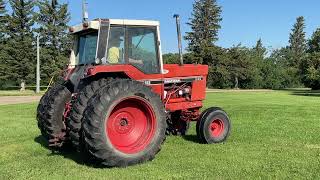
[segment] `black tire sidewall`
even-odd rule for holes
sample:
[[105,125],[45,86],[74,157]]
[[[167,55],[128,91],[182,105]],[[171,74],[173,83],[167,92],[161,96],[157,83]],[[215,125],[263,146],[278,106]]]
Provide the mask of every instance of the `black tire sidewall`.
[[[204,141],[209,144],[216,143],[220,143],[225,141],[228,137],[230,133],[231,127],[231,123],[229,118],[225,112],[223,110],[219,109],[213,109],[209,112],[205,112],[207,113],[203,116],[202,121],[200,124],[200,130]],[[209,128],[212,122],[217,119],[218,119],[222,121],[224,125],[224,127],[223,131],[219,137],[213,137]]]
[[60,91],[63,91],[63,96],[60,98],[63,100],[59,101],[56,101],[55,104],[56,109],[55,110],[54,114],[56,114],[57,115],[53,117],[54,121],[52,122],[56,122],[58,126],[66,131],[66,124],[64,115],[66,108],[66,103],[70,102],[71,100],[71,95],[70,90],[69,92],[66,88]]
[[211,107],[207,109],[202,112],[196,124],[196,133],[198,138],[200,142],[201,143],[205,143],[205,138],[204,140],[203,132],[201,132],[200,127],[201,127],[203,122],[205,121],[203,120],[206,115],[211,112],[219,110],[224,111],[221,108],[217,107]]
[[[102,90],[99,95],[95,97],[95,100],[91,101],[90,106],[87,111],[89,112],[93,110],[100,117],[93,117],[99,122],[88,122],[92,120],[90,113],[86,113],[84,125],[90,129],[90,124],[94,123],[99,129],[92,128],[89,133],[97,137],[91,142],[94,142],[93,146],[98,146],[99,152],[92,152],[92,144],[86,144],[86,151],[103,165],[111,167],[124,167],[130,165],[138,164],[153,159],[160,150],[161,149],[161,145],[165,138],[166,124],[163,104],[159,96],[152,92],[150,88],[138,82],[129,80],[120,80],[119,82],[113,83],[112,87],[106,89],[108,90]],[[144,99],[153,110],[155,119],[155,131],[151,141],[144,150],[134,154],[128,154],[120,151],[115,148],[108,137],[106,129],[106,125],[110,115],[115,106],[124,99],[129,97],[138,97]],[[128,84],[129,89],[122,88],[123,84]],[[88,136],[89,140],[88,131],[83,136]]]
[[106,86],[110,86],[111,83],[112,85],[112,78],[108,78],[104,79],[105,78],[90,82],[83,82],[82,85],[82,89],[77,90],[79,91],[77,95],[73,97],[72,106],[69,118],[67,123],[66,123],[68,128],[70,131],[69,133],[71,142],[74,147],[79,151],[81,151],[83,145],[80,143],[82,143],[80,139],[81,139],[82,133],[81,126],[83,118],[84,113],[87,106],[96,93],[98,91],[102,89]]
[[65,104],[71,100],[71,93],[65,86],[60,84],[56,84],[56,85],[52,87],[49,91],[47,91],[41,100],[38,107],[37,112],[38,125],[40,129],[43,136],[48,140],[53,139],[59,136],[63,133],[67,134],[66,126],[64,120]]

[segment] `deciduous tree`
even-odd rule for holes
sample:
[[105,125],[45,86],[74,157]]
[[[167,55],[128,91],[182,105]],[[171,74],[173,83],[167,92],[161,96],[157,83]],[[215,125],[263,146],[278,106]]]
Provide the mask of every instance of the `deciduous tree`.
[[320,89],[320,28],[318,28],[313,34],[311,38],[308,42],[308,56],[304,62],[302,67],[303,69],[303,82],[305,86],[310,87],[313,89]]

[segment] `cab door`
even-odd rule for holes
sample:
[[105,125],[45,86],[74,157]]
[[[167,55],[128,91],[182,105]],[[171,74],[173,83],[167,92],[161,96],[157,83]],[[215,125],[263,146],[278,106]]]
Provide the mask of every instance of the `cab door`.
[[145,80],[145,83],[150,85],[153,89],[155,91],[163,97],[163,92],[164,88],[163,84],[162,61],[158,31],[158,26],[126,26],[126,58],[127,62],[136,68],[144,74],[140,79]]
[[160,74],[160,67],[158,51],[157,44],[157,31],[156,27],[150,26],[127,26],[126,30],[127,38],[127,53],[129,64],[131,64],[146,74]]

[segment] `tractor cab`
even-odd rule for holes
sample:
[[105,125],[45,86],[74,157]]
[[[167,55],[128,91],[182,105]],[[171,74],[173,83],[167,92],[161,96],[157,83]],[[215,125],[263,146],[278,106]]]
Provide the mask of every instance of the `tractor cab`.
[[[92,21],[85,21],[81,24],[71,27],[70,31],[74,38],[74,46],[71,54],[70,63],[70,72],[64,79],[71,82],[73,87],[77,90],[78,85],[82,82],[87,81],[86,78],[123,78],[130,79],[141,82],[148,86],[164,100],[168,103],[166,105],[167,110],[173,111],[180,110],[186,107],[191,108],[197,108],[202,107],[202,100],[205,99],[206,78],[208,73],[208,66],[205,65],[183,64],[182,53],[180,53],[181,57],[181,64],[163,64],[160,39],[159,21],[136,20],[104,19],[96,19]],[[170,93],[175,94],[182,89],[187,89],[191,90],[185,90],[186,94],[181,93],[173,99],[169,95]],[[185,106],[181,106],[181,102],[185,103]],[[179,31],[178,35],[182,36]],[[191,91],[193,89],[197,91]]]
[[107,19],[96,19],[70,28],[69,30],[74,37],[74,44],[70,59],[70,66],[74,67],[80,65],[131,65],[138,69],[145,74],[161,74],[163,67],[160,43],[159,26],[159,21],[131,20]]

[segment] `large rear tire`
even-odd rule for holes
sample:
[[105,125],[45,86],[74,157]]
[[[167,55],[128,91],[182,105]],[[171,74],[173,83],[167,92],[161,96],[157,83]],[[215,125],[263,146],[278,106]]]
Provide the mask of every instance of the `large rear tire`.
[[58,148],[62,147],[65,143],[67,138],[66,139],[67,132],[64,120],[64,118],[66,107],[65,109],[67,103],[70,102],[71,97],[71,93],[66,86],[60,84],[56,84],[42,97],[39,103],[37,110],[37,116],[38,126],[40,130],[42,135],[48,140],[48,145],[54,147],[58,147]]
[[97,94],[87,107],[83,121],[83,131],[85,151],[88,155],[91,162],[95,162],[99,165],[103,165],[109,167],[124,167],[141,163],[154,159],[156,154],[160,151],[161,145],[165,139],[166,123],[166,117],[164,107],[159,96],[153,92],[150,88],[139,82],[128,80],[118,80],[109,87],[105,88]]
[[67,122],[67,126],[69,131],[70,140],[73,146],[79,151],[81,150],[80,142],[81,130],[81,125],[84,113],[89,101],[94,95],[97,91],[110,84],[112,79],[99,79],[101,80],[94,81],[89,84],[82,89],[76,96],[73,96],[72,101],[72,107],[69,118]]

